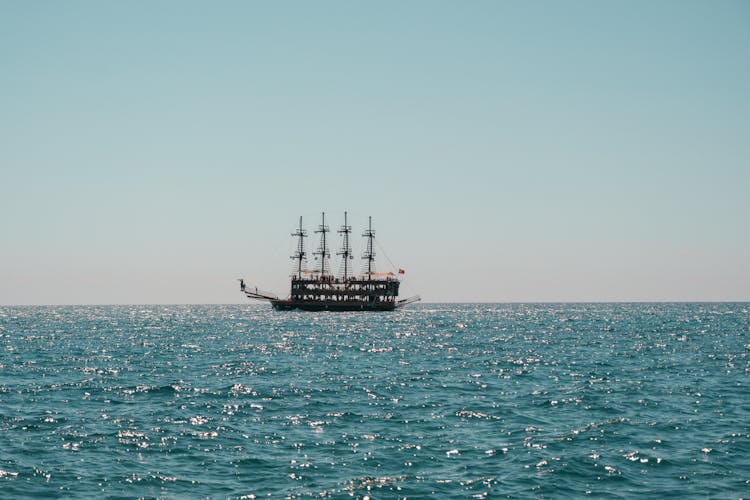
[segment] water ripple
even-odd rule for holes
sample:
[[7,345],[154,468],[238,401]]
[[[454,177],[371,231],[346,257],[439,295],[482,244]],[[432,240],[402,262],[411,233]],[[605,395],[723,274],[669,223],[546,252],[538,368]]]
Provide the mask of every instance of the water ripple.
[[745,496],[750,482],[750,384],[750,310],[748,304],[578,304],[558,305],[426,304],[390,314],[273,312],[262,306],[158,306],[0,307],[0,487],[6,497],[279,497],[374,497],[601,496],[629,498],[637,494],[724,497]]

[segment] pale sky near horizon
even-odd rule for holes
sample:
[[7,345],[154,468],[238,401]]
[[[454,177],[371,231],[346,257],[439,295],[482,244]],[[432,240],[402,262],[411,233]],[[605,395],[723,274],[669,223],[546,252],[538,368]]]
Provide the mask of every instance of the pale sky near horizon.
[[357,254],[363,249],[360,234],[372,214],[379,241],[394,264],[407,270],[403,295],[419,293],[425,301],[750,301],[750,2],[744,1],[323,2],[177,1],[0,2],[0,304],[243,303],[235,278],[243,275],[250,283],[287,295],[293,231],[301,214],[311,233],[322,210],[335,230],[348,210]]

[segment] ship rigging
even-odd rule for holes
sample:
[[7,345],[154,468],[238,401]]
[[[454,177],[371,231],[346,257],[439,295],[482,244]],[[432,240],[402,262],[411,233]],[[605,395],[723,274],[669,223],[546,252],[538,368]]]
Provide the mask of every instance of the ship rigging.
[[350,242],[351,227],[348,223],[348,214],[344,212],[344,223],[338,231],[342,239],[342,246],[336,255],[341,257],[339,275],[333,274],[329,263],[330,253],[328,246],[327,235],[330,231],[325,219],[325,212],[321,217],[321,223],[314,232],[319,235],[319,245],[313,254],[317,262],[313,269],[308,269],[306,265],[307,259],[305,240],[308,236],[302,224],[302,217],[299,218],[299,226],[291,235],[297,239],[294,252],[290,257],[295,261],[291,279],[291,290],[288,298],[281,299],[275,294],[246,286],[244,279],[240,279],[240,289],[248,298],[270,302],[275,310],[340,311],[389,311],[419,301],[420,296],[414,296],[404,299],[398,299],[399,288],[401,283],[397,275],[405,274],[403,270],[380,272],[376,271],[374,246],[375,232],[372,228],[372,216],[368,221],[368,227],[361,235],[366,239],[365,250],[362,255],[363,265],[363,272],[358,275],[351,270],[351,262],[354,258]]

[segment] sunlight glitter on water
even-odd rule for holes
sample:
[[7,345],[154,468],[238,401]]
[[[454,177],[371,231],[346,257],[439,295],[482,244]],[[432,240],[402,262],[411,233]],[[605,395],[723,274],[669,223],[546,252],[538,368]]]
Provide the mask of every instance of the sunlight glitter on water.
[[670,490],[703,496],[740,496],[750,475],[749,399],[747,334],[750,317],[747,304],[664,304],[462,305],[422,305],[388,315],[279,313],[253,306],[0,307],[0,446],[0,486],[10,496],[196,496],[423,496],[553,496],[560,495],[629,496]]

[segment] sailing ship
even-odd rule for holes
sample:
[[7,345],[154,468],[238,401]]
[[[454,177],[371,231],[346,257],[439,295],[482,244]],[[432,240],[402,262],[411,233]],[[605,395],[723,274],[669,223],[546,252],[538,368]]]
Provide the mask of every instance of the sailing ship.
[[299,218],[299,226],[291,236],[297,238],[296,249],[291,257],[295,262],[294,269],[291,275],[291,291],[288,298],[282,299],[272,293],[246,286],[244,279],[240,279],[241,290],[248,298],[267,301],[277,310],[334,311],[390,311],[421,300],[419,296],[414,296],[404,299],[398,299],[400,281],[397,276],[404,274],[404,270],[380,272],[375,269],[375,232],[372,228],[372,217],[369,217],[368,229],[364,231],[362,236],[366,239],[366,250],[362,253],[363,269],[360,274],[353,273],[351,262],[354,258],[350,242],[351,228],[344,212],[344,223],[338,231],[342,238],[341,250],[336,254],[341,257],[339,273],[333,273],[329,264],[330,254],[327,237],[330,230],[325,221],[325,213],[322,213],[322,222],[314,232],[320,235],[319,246],[313,254],[318,264],[312,269],[307,268],[307,253],[305,249],[305,240],[307,232],[302,225],[302,217]]

